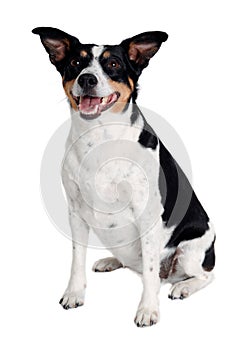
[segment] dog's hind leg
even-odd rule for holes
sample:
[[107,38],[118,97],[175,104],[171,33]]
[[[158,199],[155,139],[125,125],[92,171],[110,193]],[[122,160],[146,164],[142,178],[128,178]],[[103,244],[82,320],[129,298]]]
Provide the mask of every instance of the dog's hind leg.
[[101,259],[95,262],[92,268],[93,271],[96,272],[108,272],[113,271],[117,269],[122,268],[123,266],[116,258],[112,257],[108,257],[108,258]]
[[196,292],[205,287],[212,282],[213,278],[214,278],[213,273],[209,272],[202,272],[204,273],[197,277],[192,277],[180,282],[178,282],[173,285],[169,294],[169,298],[173,300],[176,299],[182,299],[186,298]]
[[191,295],[196,292],[205,287],[213,281],[214,277],[212,270],[215,264],[215,258],[214,245],[215,237],[214,233],[210,229],[200,238],[195,239],[191,241],[187,241],[180,245],[179,249],[181,253],[179,255],[177,259],[177,264],[176,269],[184,272],[185,279],[177,282],[173,284],[168,298],[175,299],[183,299]]

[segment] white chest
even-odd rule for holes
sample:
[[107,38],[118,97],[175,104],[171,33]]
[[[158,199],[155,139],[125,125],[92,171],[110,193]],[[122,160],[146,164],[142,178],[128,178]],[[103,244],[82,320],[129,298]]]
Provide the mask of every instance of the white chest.
[[154,203],[154,214],[161,211],[158,184],[159,169],[158,158],[158,151],[152,151],[142,147],[137,141],[141,131],[141,127],[118,123],[98,124],[74,137],[72,130],[67,143],[67,150],[64,160],[62,172],[63,182],[72,210],[77,211],[99,237],[106,246],[112,247],[135,241],[139,235],[137,227],[137,219],[148,210],[148,203]]

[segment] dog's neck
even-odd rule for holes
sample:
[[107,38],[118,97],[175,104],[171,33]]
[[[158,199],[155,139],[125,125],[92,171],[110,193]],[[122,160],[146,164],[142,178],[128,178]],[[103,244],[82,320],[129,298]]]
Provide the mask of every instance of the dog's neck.
[[123,112],[117,113],[112,113],[108,111],[103,112],[100,116],[94,119],[85,119],[81,117],[79,112],[71,108],[71,127],[69,135],[67,142],[67,148],[71,144],[75,142],[82,135],[86,133],[90,132],[91,129],[95,129],[97,133],[106,134],[106,129],[110,130],[109,129],[109,125],[115,125],[111,129],[115,131],[108,137],[112,137],[114,139],[119,139],[126,137],[130,139],[135,139],[135,129],[139,135],[143,126],[143,120],[137,105],[130,102]]

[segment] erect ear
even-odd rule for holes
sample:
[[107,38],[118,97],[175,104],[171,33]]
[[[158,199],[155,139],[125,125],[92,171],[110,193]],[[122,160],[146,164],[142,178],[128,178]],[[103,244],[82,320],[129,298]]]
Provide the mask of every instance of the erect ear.
[[74,47],[80,44],[79,40],[76,38],[58,29],[49,27],[39,27],[32,30],[32,33],[40,35],[40,38],[43,45],[49,56],[51,63],[55,65],[58,71],[62,72],[61,71],[64,64],[64,61],[70,53]]
[[145,32],[128,39],[124,40],[120,45],[127,51],[128,57],[131,62],[136,70],[139,75],[144,67],[145,68],[148,65],[150,60],[160,48],[161,44],[167,40],[168,36],[165,32],[155,31],[151,31],[149,32]]

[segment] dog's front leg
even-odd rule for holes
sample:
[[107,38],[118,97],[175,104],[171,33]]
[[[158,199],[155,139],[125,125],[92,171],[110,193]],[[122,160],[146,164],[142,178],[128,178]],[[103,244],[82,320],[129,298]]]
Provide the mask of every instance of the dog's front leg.
[[158,322],[159,316],[159,304],[158,295],[160,288],[160,279],[159,275],[160,265],[160,251],[161,243],[160,232],[158,229],[158,224],[147,233],[140,236],[141,242],[142,255],[143,271],[142,277],[143,287],[143,291],[135,319],[135,322],[138,327],[150,326]]
[[86,284],[86,274],[85,269],[86,255],[87,243],[88,245],[89,228],[88,226],[79,215],[77,212],[70,211],[69,215],[70,223],[72,234],[72,241],[73,253],[71,271],[69,282],[65,292],[60,302],[64,309],[75,308],[84,304],[84,300]]

